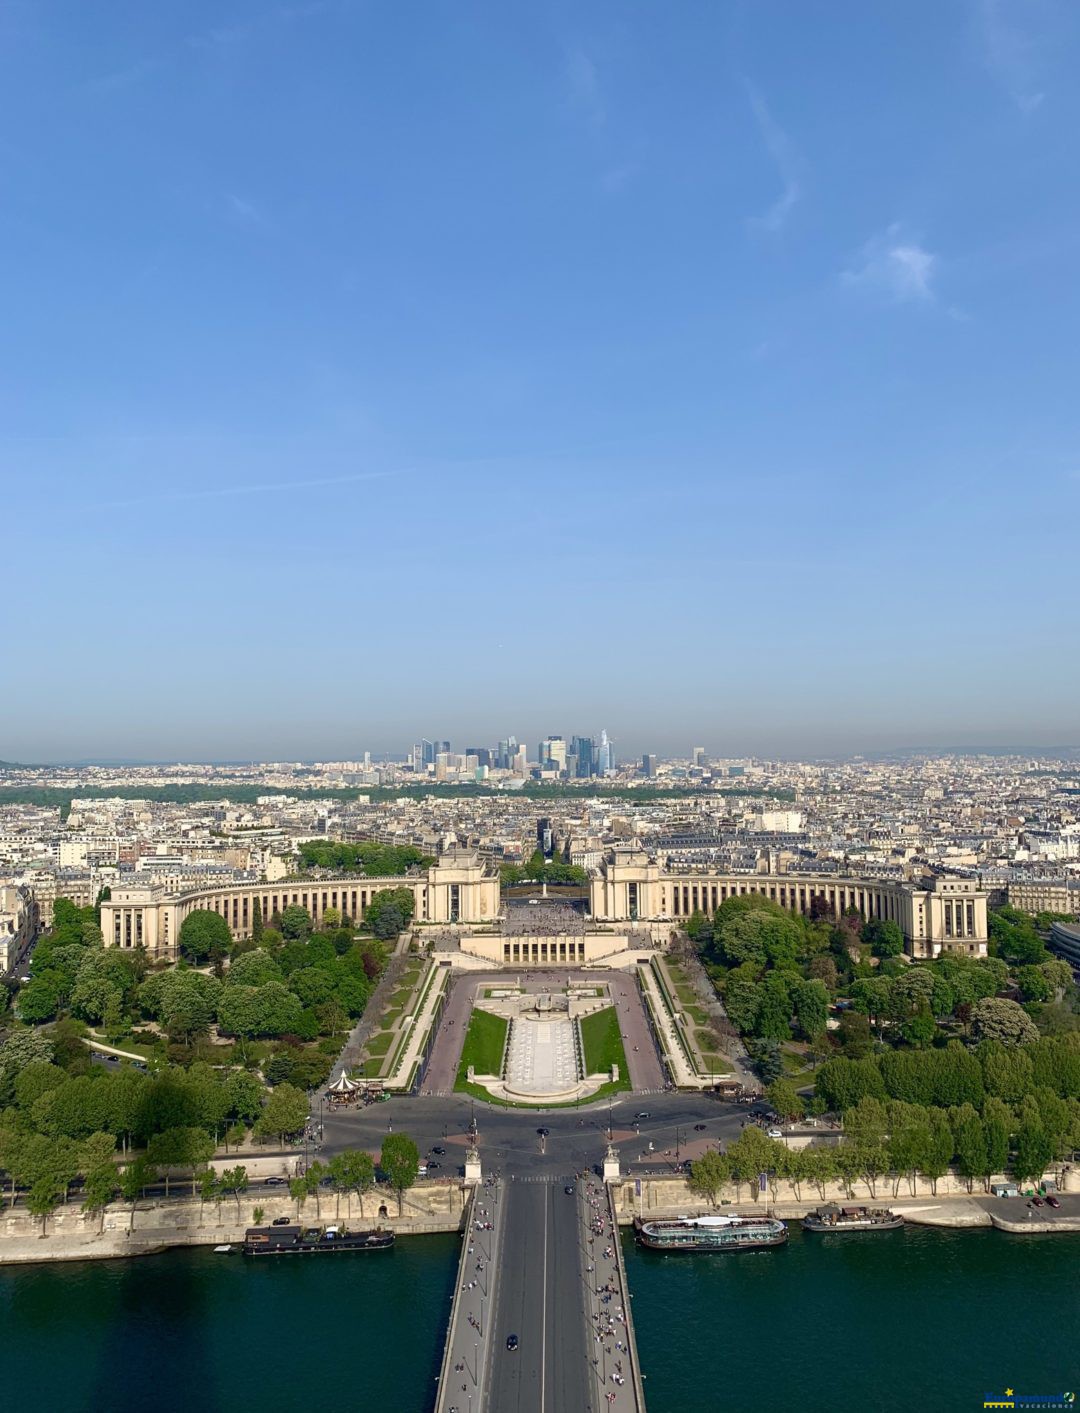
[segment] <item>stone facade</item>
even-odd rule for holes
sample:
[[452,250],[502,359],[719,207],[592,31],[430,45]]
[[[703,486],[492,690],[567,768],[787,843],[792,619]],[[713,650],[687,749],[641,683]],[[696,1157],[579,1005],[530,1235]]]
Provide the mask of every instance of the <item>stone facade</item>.
[[119,887],[101,907],[101,926],[105,945],[127,949],[144,946],[153,958],[176,960],[179,930],[187,914],[202,908],[223,915],[235,937],[250,936],[256,899],[264,921],[289,906],[305,907],[318,927],[328,908],[335,908],[354,920],[360,920],[376,893],[395,888],[409,888],[416,901],[416,923],[480,923],[496,920],[499,910],[499,879],[494,865],[471,852],[450,851],[423,873],[394,878],[344,877],[211,887],[169,895],[161,886]]
[[987,895],[974,881],[960,878],[936,878],[925,888],[904,881],[846,878],[831,874],[722,874],[706,868],[669,872],[635,846],[611,849],[591,881],[592,917],[615,921],[680,922],[696,911],[711,914],[728,898],[754,893],[771,899],[786,908],[805,914],[820,910],[837,918],[852,907],[866,918],[890,919],[900,925],[910,953],[915,958],[937,957],[943,951],[958,951],[981,958],[988,953]]

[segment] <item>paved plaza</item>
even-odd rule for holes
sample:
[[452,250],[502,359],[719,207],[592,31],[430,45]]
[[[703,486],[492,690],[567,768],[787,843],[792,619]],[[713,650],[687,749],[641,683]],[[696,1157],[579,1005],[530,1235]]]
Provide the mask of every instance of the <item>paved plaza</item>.
[[515,1093],[542,1095],[557,1095],[573,1090],[580,1078],[574,1021],[566,1017],[537,1019],[522,1016],[512,1021],[507,1052],[506,1088]]

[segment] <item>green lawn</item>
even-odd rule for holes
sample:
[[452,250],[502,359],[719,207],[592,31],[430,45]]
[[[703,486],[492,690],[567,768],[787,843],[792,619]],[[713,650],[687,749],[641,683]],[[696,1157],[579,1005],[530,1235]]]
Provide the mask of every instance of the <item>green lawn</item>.
[[593,1074],[610,1071],[613,1064],[619,1067],[620,1080],[625,1080],[628,1088],[628,1068],[618,1020],[617,1012],[614,1007],[607,1007],[581,1019],[580,1024],[586,1073]]
[[467,1083],[467,1069],[471,1066],[477,1074],[499,1075],[505,1045],[508,1022],[502,1018],[475,1008],[471,1016],[462,1053],[455,1089],[463,1091]]
[[389,1049],[394,1037],[392,1032],[385,1031],[372,1035],[365,1044],[365,1048],[369,1056],[384,1056]]

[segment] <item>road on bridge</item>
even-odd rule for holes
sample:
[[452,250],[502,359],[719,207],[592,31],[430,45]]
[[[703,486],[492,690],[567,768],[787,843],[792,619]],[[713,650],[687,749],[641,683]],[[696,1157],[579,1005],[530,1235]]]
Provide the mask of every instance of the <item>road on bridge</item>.
[[[505,1185],[504,1234],[498,1273],[492,1338],[488,1409],[502,1413],[583,1413],[592,1406],[585,1288],[580,1253],[579,1207],[576,1195],[565,1194],[563,1181],[511,1181]],[[519,1342],[517,1350],[507,1350],[507,1339],[515,1334]]]

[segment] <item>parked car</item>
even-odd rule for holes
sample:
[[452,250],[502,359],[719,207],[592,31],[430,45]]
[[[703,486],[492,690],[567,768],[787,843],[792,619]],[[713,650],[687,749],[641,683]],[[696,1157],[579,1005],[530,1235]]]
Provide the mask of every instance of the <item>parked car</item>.
[[651,1113],[648,1111],[641,1111],[634,1116],[636,1122],[639,1122],[647,1120],[651,1117]]
[[277,1176],[273,1176],[263,1179],[264,1185],[281,1186],[286,1185],[287,1180],[283,1177]]
[[436,1155],[440,1156],[444,1155],[446,1151],[445,1147],[438,1145],[432,1146],[431,1152]]
[[767,1131],[767,1136],[771,1139],[778,1140],[783,1138],[783,1134],[780,1128],[774,1126],[769,1128]]
[[1052,1208],[1059,1209],[1061,1205],[1056,1196],[1052,1195],[1048,1195],[1046,1199],[1047,1204]]
[[1042,1207],[1044,1203],[1043,1199],[1037,1195],[1032,1197],[1031,1204],[1036,1207]]
[[564,1187],[564,1191],[566,1195],[574,1195],[576,1190],[574,1185],[570,1184],[566,1184]]
[[289,1225],[292,1219],[287,1216],[281,1216],[273,1219],[272,1225],[277,1226]]
[[438,1161],[429,1161],[427,1165],[427,1171],[429,1172],[439,1169],[441,1165]]

